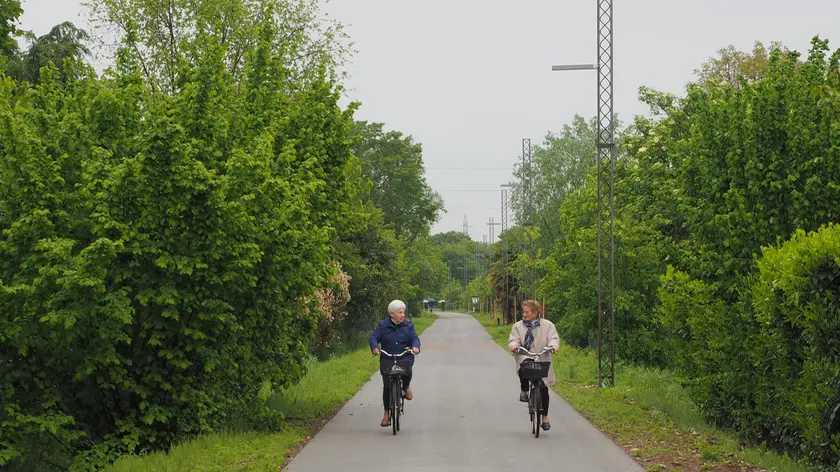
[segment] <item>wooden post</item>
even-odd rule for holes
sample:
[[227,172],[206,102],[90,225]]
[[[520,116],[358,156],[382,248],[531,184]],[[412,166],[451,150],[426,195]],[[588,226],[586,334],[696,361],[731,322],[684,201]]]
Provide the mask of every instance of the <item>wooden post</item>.
[[514,293],[513,302],[514,300],[513,308],[513,312],[514,316],[513,323],[515,323],[518,321],[517,318],[517,298],[515,294]]

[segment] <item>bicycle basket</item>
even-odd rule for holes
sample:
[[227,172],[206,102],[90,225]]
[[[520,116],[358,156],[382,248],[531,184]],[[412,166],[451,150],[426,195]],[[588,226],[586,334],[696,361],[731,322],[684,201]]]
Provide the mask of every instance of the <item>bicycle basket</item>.
[[411,363],[407,360],[400,360],[395,364],[390,360],[386,360],[380,363],[380,371],[382,375],[407,375],[411,367]]
[[539,362],[528,360],[524,360],[520,366],[519,371],[520,377],[524,379],[539,379],[547,377],[551,363],[549,362]]

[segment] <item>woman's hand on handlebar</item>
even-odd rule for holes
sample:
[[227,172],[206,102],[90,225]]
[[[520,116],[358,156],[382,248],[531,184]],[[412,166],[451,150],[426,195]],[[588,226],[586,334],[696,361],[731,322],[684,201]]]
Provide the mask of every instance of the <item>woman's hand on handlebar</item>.
[[549,351],[556,352],[554,346],[546,346],[541,352],[535,353],[521,347],[515,347],[511,349],[515,354],[520,353],[524,354],[528,356],[540,356],[544,354]]
[[420,350],[419,348],[414,347],[413,346],[412,351],[415,355],[418,354],[419,354]]
[[400,353],[396,354],[389,353],[386,351],[378,349],[374,349],[374,355],[380,354],[385,355],[391,357],[395,357],[402,356],[409,353],[414,354],[419,353],[419,348],[408,348],[408,346],[405,350]]
[[375,356],[380,354],[380,350],[378,348],[374,348],[372,352],[373,355]]

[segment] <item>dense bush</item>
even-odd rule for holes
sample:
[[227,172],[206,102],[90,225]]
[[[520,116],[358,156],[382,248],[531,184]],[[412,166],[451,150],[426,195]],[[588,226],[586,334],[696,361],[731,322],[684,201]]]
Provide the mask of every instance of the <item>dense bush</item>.
[[662,136],[678,166],[679,210],[685,217],[695,259],[688,267],[693,276],[718,283],[719,295],[733,302],[741,278],[755,271],[753,256],[764,246],[789,238],[796,229],[815,230],[825,223],[840,221],[840,137],[838,133],[840,78],[838,74],[839,51],[828,59],[828,42],[815,39],[806,61],[800,61],[797,52],[772,52],[765,79],[738,87],[716,84],[702,84],[691,87],[682,105],[689,130],[681,135]]
[[[836,352],[815,341],[822,329],[836,328],[836,316],[826,304],[831,298],[832,257],[831,231],[807,241],[801,233],[840,221],[840,177],[840,51],[828,58],[827,42],[815,39],[808,58],[800,62],[798,53],[773,50],[761,79],[737,83],[701,82],[691,86],[684,100],[653,94],[647,96],[664,116],[655,123],[637,120],[637,133],[627,142],[640,190],[629,197],[645,205],[635,205],[640,224],[653,221],[671,250],[673,268],[663,276],[659,292],[661,321],[670,334],[666,341],[702,412],[718,424],[734,428],[750,440],[763,441],[824,463],[834,463],[838,460],[833,422],[837,382]],[[798,234],[784,249],[761,249],[792,237]],[[826,291],[822,299],[812,292]],[[654,178],[662,181],[657,191]]]
[[658,308],[667,334],[662,340],[668,352],[674,353],[673,363],[693,399],[705,417],[720,426],[731,428],[750,438],[759,438],[758,432],[751,430],[751,419],[753,412],[753,391],[756,381],[749,355],[754,338],[755,324],[748,302],[731,306],[715,295],[715,289],[702,281],[693,279],[686,273],[669,267],[659,289],[661,304]]
[[340,263],[334,260],[335,272],[320,288],[316,290],[313,297],[316,305],[313,315],[317,317],[317,323],[313,339],[311,344],[314,349],[323,350],[330,348],[341,342],[342,338],[340,328],[348,314],[347,305],[350,300],[350,289],[351,277],[342,270]]
[[715,296],[712,288],[701,281],[691,280],[687,274],[669,268],[661,288],[663,321],[669,329],[681,372],[686,376],[690,391],[705,414],[717,423],[735,428],[755,439],[766,441],[775,447],[825,463],[838,464],[840,441],[840,309],[840,226],[831,225],[815,233],[796,232],[793,238],[778,248],[767,248],[758,263],[759,272],[753,279],[752,289],[741,294],[741,302],[731,307]]
[[284,386],[299,380],[315,320],[301,303],[332,273],[330,240],[354,193],[349,176],[358,174],[350,152],[351,112],[338,108],[339,92],[325,67],[290,90],[283,57],[271,55],[273,18],[265,16],[261,38],[245,55],[246,76],[232,80],[216,35],[198,31],[191,61],[181,65],[173,93],[162,93],[149,86],[130,47],[121,50],[117,69],[100,78],[83,65],[68,63],[60,79],[55,69],[45,69],[40,86],[28,89],[0,75],[0,366],[0,464],[38,461],[41,451],[60,449],[64,459],[74,455],[77,471],[98,466],[126,451],[168,447],[174,440],[217,428],[232,415],[266,415],[258,397],[264,385]]
[[752,353],[756,377],[754,420],[764,436],[785,449],[797,449],[807,456],[840,467],[840,225],[834,224],[812,233],[797,231],[793,238],[780,247],[767,249],[758,264],[760,275],[752,294],[757,323],[756,348]]
[[338,333],[343,340],[351,339],[356,335],[371,330],[387,311],[387,305],[391,300],[399,298],[405,280],[400,242],[392,230],[385,228],[380,213],[372,207],[367,216],[359,219],[355,227],[344,232],[336,246],[338,257],[351,280],[349,291],[350,298],[347,304],[347,316],[338,324]]

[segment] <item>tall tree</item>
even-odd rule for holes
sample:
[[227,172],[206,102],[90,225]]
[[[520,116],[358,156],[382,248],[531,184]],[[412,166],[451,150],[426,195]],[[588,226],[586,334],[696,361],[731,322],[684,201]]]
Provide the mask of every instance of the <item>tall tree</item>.
[[[247,55],[253,50],[254,38],[270,33],[266,39],[272,43],[271,55],[281,59],[285,66],[286,79],[281,83],[285,87],[299,88],[326,63],[332,71],[349,57],[351,49],[340,23],[325,19],[317,0],[206,0],[198,2],[191,0],[85,0],[84,4],[91,9],[95,21],[116,30],[122,41],[127,39],[139,61],[142,71],[157,89],[171,92],[181,87],[184,69],[196,52],[206,46],[199,39],[201,32],[212,32],[222,47],[225,67],[235,82],[242,83],[247,73]],[[275,25],[271,32],[262,30],[261,26],[269,15]]]
[[407,303],[412,312],[419,310],[422,299],[439,293],[446,283],[447,279],[447,268],[441,257],[440,249],[425,238],[418,238],[405,246],[405,265],[403,269],[408,274],[409,278],[403,292]]
[[364,177],[372,182],[370,198],[376,206],[382,209],[386,223],[391,224],[398,235],[406,237],[410,241],[427,234],[431,225],[437,221],[439,212],[444,208],[442,198],[427,185],[423,164],[422,146],[414,142],[411,136],[405,136],[399,131],[383,131],[384,124],[363,122],[357,123],[356,132],[358,140],[354,147],[354,151],[361,161]]
[[11,57],[15,56],[18,50],[18,45],[15,37],[19,36],[23,33],[18,27],[18,19],[22,15],[23,11],[19,0],[0,0],[0,70],[3,70],[5,64]]
[[769,49],[761,42],[755,42],[752,51],[746,52],[737,50],[732,44],[717,50],[717,57],[712,57],[699,68],[695,72],[701,82],[709,81],[722,82],[736,87],[740,86],[742,80],[754,82],[765,77],[769,61],[769,52],[781,48],[781,43],[772,42]]
[[576,114],[571,124],[566,124],[559,133],[548,133],[542,144],[534,147],[531,169],[519,165],[514,174],[521,184],[530,178],[531,184],[531,199],[527,199],[521,186],[513,189],[513,208],[517,221],[525,221],[529,202],[533,210],[533,224],[542,227],[552,235],[558,228],[558,210],[564,198],[573,190],[585,184],[587,174],[595,164],[596,123],[594,118],[588,121]]
[[81,58],[91,52],[84,43],[90,39],[87,31],[77,28],[72,22],[64,22],[52,28],[50,32],[42,36],[32,39],[28,50],[20,54],[18,58],[13,59],[9,67],[11,76],[19,80],[36,84],[40,82],[40,73],[41,69],[51,63],[61,69],[65,59]]
[[490,260],[493,252],[492,248],[476,241],[461,232],[452,231],[445,233],[441,233],[430,236],[429,240],[439,248],[442,259],[452,280],[457,280],[464,286],[481,274],[489,271]]

